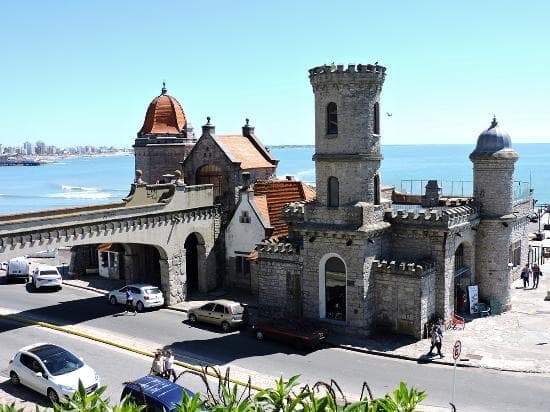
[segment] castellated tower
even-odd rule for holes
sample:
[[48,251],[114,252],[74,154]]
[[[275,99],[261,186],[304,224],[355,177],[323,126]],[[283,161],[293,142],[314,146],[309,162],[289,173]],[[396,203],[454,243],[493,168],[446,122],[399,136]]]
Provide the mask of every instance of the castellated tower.
[[358,202],[380,204],[380,163],[382,159],[380,148],[380,114],[379,99],[387,68],[376,65],[349,65],[345,70],[343,65],[321,66],[310,69],[310,80],[315,97],[315,152],[313,159],[316,165],[316,191],[319,204],[327,207],[350,206]]
[[514,224],[518,219],[517,215],[513,213],[514,199],[514,165],[518,158],[517,152],[511,148],[511,138],[498,127],[495,117],[490,127],[479,136],[476,147],[470,155],[470,159],[473,163],[473,180],[474,198],[479,203],[481,210],[481,218],[476,237],[476,253],[475,258],[480,298],[488,303],[492,299],[498,299],[505,310],[510,309],[511,305],[510,288],[511,284],[511,269],[508,264],[513,260],[509,255],[510,245],[513,239]]

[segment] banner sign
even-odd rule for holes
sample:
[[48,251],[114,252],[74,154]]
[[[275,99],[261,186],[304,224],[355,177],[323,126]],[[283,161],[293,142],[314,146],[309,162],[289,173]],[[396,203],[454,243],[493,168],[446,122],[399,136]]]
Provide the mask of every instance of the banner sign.
[[479,300],[478,291],[478,287],[479,286],[476,285],[472,286],[468,286],[469,297],[470,309],[470,314],[477,314],[478,312],[478,304]]

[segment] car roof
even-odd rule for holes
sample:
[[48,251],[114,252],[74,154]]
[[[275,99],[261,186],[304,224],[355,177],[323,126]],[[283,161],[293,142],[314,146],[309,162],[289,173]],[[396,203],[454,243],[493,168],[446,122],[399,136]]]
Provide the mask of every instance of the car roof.
[[45,265],[41,264],[38,266],[38,270],[57,270],[57,267],[50,265]]
[[235,305],[240,305],[242,304],[238,302],[225,299],[219,299],[207,302],[206,302],[202,305],[212,303],[226,305],[232,306]]
[[55,353],[66,352],[66,349],[63,348],[59,346],[51,344],[41,344],[28,349],[28,353],[29,352],[37,356],[41,359],[46,358],[51,355]]
[[140,386],[143,391],[144,395],[160,402],[172,409],[175,403],[181,402],[182,394],[184,390],[192,397],[194,393],[187,389],[177,384],[163,378],[157,376],[147,375],[127,384],[127,387],[135,391],[140,392]]
[[129,284],[124,286],[126,287],[130,287],[143,288],[147,288],[151,287],[152,288],[158,288],[158,286],[156,286],[149,284],[143,284],[139,283],[141,284]]
[[32,352],[33,349],[41,346],[50,345],[52,344],[46,343],[40,342],[42,343],[36,343],[29,345],[26,346],[19,349],[18,352]]

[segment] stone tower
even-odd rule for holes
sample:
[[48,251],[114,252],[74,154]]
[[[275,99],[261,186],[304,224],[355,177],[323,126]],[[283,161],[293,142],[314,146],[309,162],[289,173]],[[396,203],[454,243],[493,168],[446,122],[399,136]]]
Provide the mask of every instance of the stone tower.
[[137,135],[134,146],[135,158],[135,167],[142,171],[142,179],[147,183],[154,183],[162,180],[164,174],[172,174],[181,167],[180,163],[187,157],[196,142],[192,127],[187,118],[180,103],[173,97],[167,94],[167,90],[163,82],[161,94],[153,99],[149,105],[146,113],[143,125]]
[[321,66],[309,70],[309,75],[315,97],[315,152],[313,159],[316,165],[316,191],[319,204],[330,207],[349,206],[361,201],[372,204],[380,204],[380,164],[382,157],[380,150],[380,114],[379,99],[387,68],[376,65],[360,65],[349,65],[345,70],[343,65]]
[[510,136],[500,129],[494,117],[491,126],[479,135],[475,149],[470,155],[470,159],[473,163],[473,180],[474,198],[480,204],[481,218],[476,237],[476,249],[475,260],[480,299],[488,302],[492,299],[498,299],[505,310],[510,309],[511,305],[510,287],[511,283],[509,250],[512,239],[514,224],[518,218],[513,212],[514,200],[514,165],[518,158],[518,153],[512,148]]

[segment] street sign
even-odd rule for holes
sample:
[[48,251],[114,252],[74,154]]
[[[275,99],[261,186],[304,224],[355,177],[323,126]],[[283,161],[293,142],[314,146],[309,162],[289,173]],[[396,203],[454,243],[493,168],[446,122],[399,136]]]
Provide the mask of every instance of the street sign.
[[461,351],[461,341],[459,340],[457,340],[453,346],[453,358],[455,361],[460,357]]

